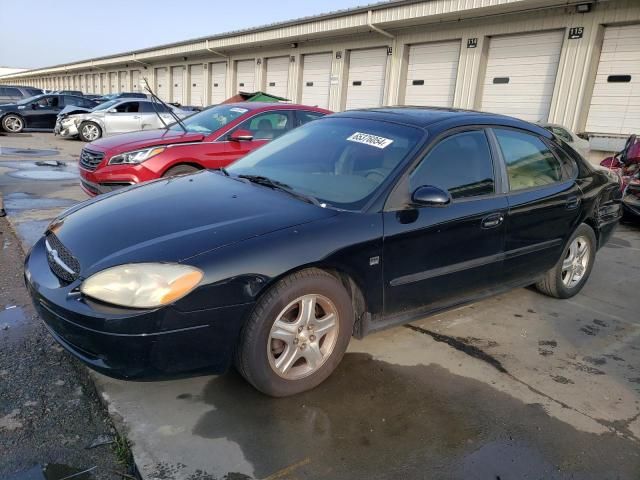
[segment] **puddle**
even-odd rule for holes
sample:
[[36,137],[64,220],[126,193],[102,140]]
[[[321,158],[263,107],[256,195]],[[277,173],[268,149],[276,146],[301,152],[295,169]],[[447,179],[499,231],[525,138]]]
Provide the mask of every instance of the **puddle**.
[[[348,353],[332,376],[323,384],[311,391],[291,397],[276,399],[267,397],[256,391],[235,372],[211,379],[200,396],[177,395],[180,402],[206,402],[214,407],[195,424],[193,434],[204,438],[224,440],[239,445],[246,459],[253,467],[256,478],[264,478],[295,464],[302,465],[291,476],[308,479],[333,478],[475,478],[479,479],[544,478],[603,478],[625,464],[621,477],[640,468],[640,460],[630,453],[636,448],[630,441],[608,436],[583,433],[547,415],[540,405],[527,405],[476,380],[458,377],[435,365],[400,366],[377,360],[364,353]],[[222,446],[213,454],[220,459],[219,468],[233,472],[236,465],[223,463],[227,456]],[[627,451],[623,458],[618,454]]]
[[24,337],[27,331],[26,328],[34,323],[32,320],[22,307],[17,306],[12,308],[6,309],[3,306],[0,312],[0,340],[16,340]]
[[24,310],[22,307],[14,306],[7,306],[0,310],[0,331],[4,331],[6,326],[10,328],[20,323],[24,323],[26,319],[26,315]]
[[61,464],[47,464],[43,466],[37,465],[23,472],[19,472],[8,477],[4,480],[92,480],[95,478],[92,474],[96,467],[80,469]]
[[58,150],[50,149],[40,149],[22,148],[0,147],[0,155],[5,155],[18,156],[22,155],[31,156],[43,157],[44,156],[52,156],[57,155],[60,153]]
[[64,180],[77,178],[78,174],[60,170],[21,170],[19,171],[11,172],[6,175],[17,178],[35,180]]
[[23,210],[57,208],[61,207],[63,208],[70,207],[76,204],[78,202],[74,200],[56,198],[40,197],[21,192],[8,194],[4,199],[5,209],[11,212],[21,210]]

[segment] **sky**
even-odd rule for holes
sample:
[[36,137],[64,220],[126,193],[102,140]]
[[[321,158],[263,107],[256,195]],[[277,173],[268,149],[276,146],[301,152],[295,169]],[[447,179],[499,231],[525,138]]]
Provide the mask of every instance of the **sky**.
[[0,0],[0,66],[20,68],[38,68],[148,47],[272,23],[372,3],[377,0],[185,0],[103,0],[99,2],[72,0]]

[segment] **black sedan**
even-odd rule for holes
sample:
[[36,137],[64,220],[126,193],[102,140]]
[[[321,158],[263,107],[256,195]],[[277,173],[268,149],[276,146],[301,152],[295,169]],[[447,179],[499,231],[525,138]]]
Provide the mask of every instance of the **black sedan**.
[[99,103],[85,97],[59,94],[42,94],[22,100],[14,104],[8,104],[0,105],[0,125],[3,130],[12,133],[20,133],[26,128],[30,128],[53,129],[55,125],[57,116],[64,107],[72,105],[87,108],[92,108]]
[[164,378],[180,374],[224,371],[233,363],[249,382],[268,395],[283,396],[303,391],[322,383],[338,365],[352,336],[360,336],[513,288],[533,284],[544,294],[565,299],[579,292],[589,277],[598,248],[609,239],[621,215],[619,186],[605,173],[594,170],[573,149],[541,127],[507,117],[466,111],[402,108],[343,112],[310,122],[241,159],[226,170],[160,180],[114,192],[73,207],[52,223],[26,259],[25,278],[33,300],[53,336],[67,349],[96,370],[120,378]]

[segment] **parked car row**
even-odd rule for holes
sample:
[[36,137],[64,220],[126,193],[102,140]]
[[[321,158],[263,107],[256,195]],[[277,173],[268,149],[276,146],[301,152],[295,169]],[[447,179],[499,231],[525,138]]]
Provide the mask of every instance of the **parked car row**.
[[[92,195],[110,192],[71,208],[53,221],[25,259],[25,280],[36,307],[58,343],[91,367],[113,377],[152,379],[224,371],[232,364],[256,389],[273,396],[290,395],[313,388],[325,380],[339,364],[352,336],[358,337],[516,287],[534,284],[543,294],[566,299],[579,293],[590,275],[598,249],[609,240],[622,213],[620,184],[607,172],[595,169],[558,135],[542,127],[500,115],[456,110],[416,108],[384,108],[336,113],[301,105],[236,103],[213,107],[166,128],[119,135],[94,141],[83,148],[80,165],[83,188]],[[217,169],[166,178],[176,173],[188,173],[200,168]],[[156,178],[144,184],[118,187]]]

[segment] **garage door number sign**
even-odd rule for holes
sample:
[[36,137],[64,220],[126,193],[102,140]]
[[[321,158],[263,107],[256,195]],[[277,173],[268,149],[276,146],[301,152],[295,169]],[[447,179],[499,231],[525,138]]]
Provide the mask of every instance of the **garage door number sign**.
[[584,29],[584,27],[573,27],[569,29],[568,34],[568,39],[579,39],[583,37]]

